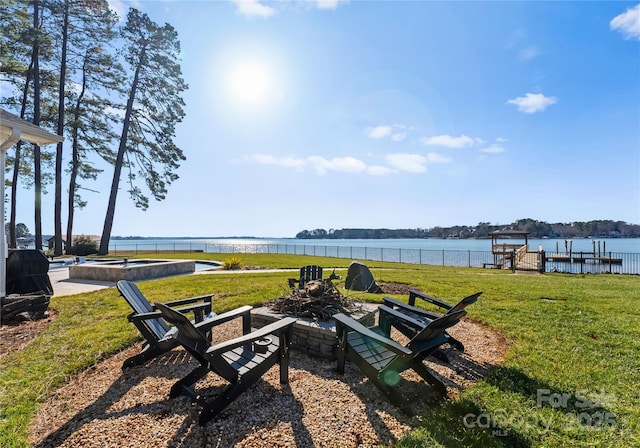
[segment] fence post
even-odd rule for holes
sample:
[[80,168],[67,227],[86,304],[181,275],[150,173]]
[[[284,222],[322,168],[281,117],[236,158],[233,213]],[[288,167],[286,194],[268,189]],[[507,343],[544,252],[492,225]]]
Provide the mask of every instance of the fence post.
[[442,266],[445,266],[445,251],[443,248],[442,253]]
[[510,255],[511,261],[511,268],[513,273],[515,273],[516,269],[516,265],[515,261],[516,261],[515,251],[513,248]]
[[542,250],[539,252],[540,262],[540,268],[539,272],[541,273],[545,273],[546,271],[546,254],[544,250]]
[[612,271],[612,254],[610,251],[609,256],[609,272],[611,275]]
[[471,252],[472,251],[468,250],[468,267],[471,267]]

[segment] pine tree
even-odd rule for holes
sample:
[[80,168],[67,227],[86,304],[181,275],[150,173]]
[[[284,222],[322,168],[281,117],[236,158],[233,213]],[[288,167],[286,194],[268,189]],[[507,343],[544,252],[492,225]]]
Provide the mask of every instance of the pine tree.
[[114,171],[109,201],[98,254],[107,254],[109,241],[114,220],[116,203],[122,169],[126,167],[128,171],[129,193],[136,206],[145,210],[149,204],[149,199],[135,182],[138,174],[142,177],[151,195],[157,200],[164,199],[169,185],[179,177],[174,172],[185,157],[181,149],[174,144],[175,126],[184,118],[182,92],[188,88],[182,78],[178,59],[180,48],[177,33],[171,25],[160,26],[149,19],[147,15],[133,8],[128,13],[126,25],[122,29],[122,36],[125,41],[123,52],[125,62],[130,65],[133,72]]
[[[3,87],[9,87],[3,93],[2,102],[22,118],[47,128],[51,121],[51,116],[56,111],[51,102],[51,93],[57,83],[46,65],[51,59],[51,40],[44,26],[46,19],[42,1],[31,1],[3,0],[3,19],[0,23],[2,74]],[[51,176],[41,168],[47,167],[51,160],[51,154],[42,150],[36,145],[23,145],[19,143],[15,147],[15,156],[7,157],[7,161],[14,169],[11,183],[10,244],[14,248],[16,244],[15,222],[16,192],[19,177],[24,179],[26,187],[35,187],[34,208],[36,248],[42,249],[41,213],[42,191]]]
[[[79,196],[76,182],[78,178],[95,179],[99,171],[83,160],[94,151],[108,161],[114,160],[109,145],[116,138],[110,127],[114,115],[106,111],[114,104],[106,98],[119,91],[116,80],[122,78],[122,70],[106,49],[115,37],[114,29],[118,17],[110,10],[106,0],[51,0],[48,4],[53,16],[60,53],[57,130],[60,135],[66,130],[70,136],[72,158],[70,172],[67,232],[67,241],[71,243],[75,205],[82,207],[86,204]],[[55,165],[54,244],[54,255],[62,255],[62,178],[63,142],[57,145]]]

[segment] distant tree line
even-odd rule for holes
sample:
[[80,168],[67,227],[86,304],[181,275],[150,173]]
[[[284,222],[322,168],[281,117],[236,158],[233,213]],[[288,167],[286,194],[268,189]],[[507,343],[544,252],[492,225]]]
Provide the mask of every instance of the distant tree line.
[[[9,247],[16,247],[18,232],[16,212],[17,184],[34,190],[34,225],[36,249],[42,249],[42,230],[41,203],[48,184],[54,184],[54,255],[62,255],[64,236],[69,244],[73,233],[74,213],[84,208],[88,201],[82,196],[96,190],[91,183],[104,173],[101,166],[107,166],[112,182],[100,244],[99,253],[106,254],[114,219],[117,195],[122,182],[135,205],[144,210],[149,206],[149,197],[164,200],[169,185],[178,178],[176,172],[185,155],[174,143],[175,127],[185,116],[182,94],[187,88],[180,69],[180,45],[176,31],[170,24],[156,24],[144,13],[131,7],[122,23],[110,8],[107,0],[2,0],[2,19],[0,23],[0,105],[8,112],[64,137],[65,141],[52,150],[18,142],[7,155],[6,164],[9,206]],[[66,227],[63,231],[63,203],[67,208]]]
[[640,237],[640,225],[626,223],[622,221],[604,220],[597,220],[585,222],[559,223],[550,223],[529,219],[520,219],[511,224],[503,225],[495,225],[485,222],[481,222],[475,226],[462,226],[404,229],[329,229],[302,230],[295,237],[301,239],[360,239],[417,238],[450,238],[473,239],[489,238],[491,233],[497,230],[515,230],[529,232],[530,238],[581,238],[585,237],[600,238],[633,238]]

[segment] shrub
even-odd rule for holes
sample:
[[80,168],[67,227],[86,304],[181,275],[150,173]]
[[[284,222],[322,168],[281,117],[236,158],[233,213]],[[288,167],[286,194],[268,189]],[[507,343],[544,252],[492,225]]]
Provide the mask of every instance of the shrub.
[[243,264],[241,259],[239,258],[233,257],[228,259],[224,260],[222,267],[223,270],[238,270],[243,268]]
[[96,254],[98,251],[98,247],[97,242],[89,237],[84,235],[81,235],[73,239],[73,244],[71,248],[70,254],[72,254],[80,256]]

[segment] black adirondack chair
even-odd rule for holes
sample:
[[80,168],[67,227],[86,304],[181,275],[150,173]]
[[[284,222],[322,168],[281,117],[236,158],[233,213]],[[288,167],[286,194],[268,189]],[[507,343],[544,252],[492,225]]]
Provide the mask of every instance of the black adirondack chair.
[[[384,305],[396,310],[412,319],[404,321],[396,318],[394,326],[402,333],[409,338],[413,337],[427,325],[432,321],[445,315],[454,313],[464,310],[469,305],[475,303],[483,292],[478,292],[463,298],[456,305],[452,305],[431,296],[415,290],[410,290],[408,304],[389,297],[383,297]],[[446,349],[442,348],[433,353],[444,361],[448,361],[447,354],[452,348],[464,353],[464,346],[462,342],[449,335],[450,343],[450,347]],[[416,299],[421,299],[445,310],[445,313],[438,313],[427,310],[423,308],[416,307]]]
[[315,280],[322,280],[323,276],[323,269],[321,266],[313,265],[308,265],[300,268],[300,274],[298,279],[292,278],[288,279],[289,285],[293,289],[297,283],[297,289],[304,289],[305,284],[310,281]]
[[[285,318],[240,337],[211,346],[207,337],[182,314],[160,303],[155,303],[165,319],[177,328],[177,332],[172,335],[182,346],[200,362],[200,366],[172,386],[170,393],[170,399],[183,394],[188,396],[202,407],[198,424],[204,425],[217,416],[236,398],[249,388],[277,363],[280,369],[280,383],[287,384],[288,378],[289,351],[292,330],[295,318]],[[210,372],[214,372],[230,383],[218,396],[208,400],[194,390],[192,386]]]
[[408,369],[412,369],[435,388],[440,395],[446,396],[447,392],[446,386],[430,372],[422,361],[442,345],[448,343],[449,337],[444,330],[459,322],[465,311],[459,311],[431,321],[404,346],[389,337],[391,327],[395,319],[411,319],[392,309],[382,305],[379,309],[379,324],[375,327],[368,328],[345,314],[334,314],[338,341],[337,372],[343,374],[347,359],[355,363],[371,382],[377,386],[396,407],[406,410],[409,402],[395,387],[400,381],[400,373]]
[[[144,338],[145,343],[140,353],[129,358],[123,363],[122,369],[143,364],[147,361],[178,346],[177,341],[170,336],[177,330],[170,327],[166,321],[162,318],[162,314],[149,302],[139,289],[136,284],[130,281],[122,280],[117,282],[117,289],[133,310],[127,317],[129,321],[133,323]],[[167,306],[176,307],[177,311],[184,313],[193,312],[195,321],[208,335],[214,326],[236,318],[243,318],[244,326],[249,332],[250,311],[253,307],[247,306],[236,309],[220,315],[212,315],[211,301],[213,294],[183,299],[167,302]]]

